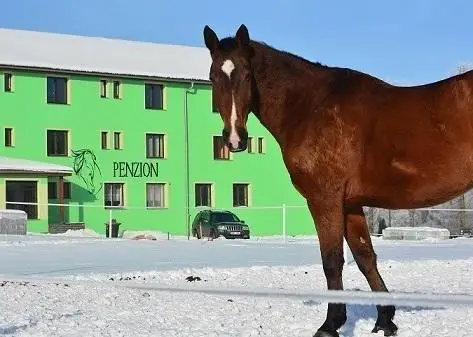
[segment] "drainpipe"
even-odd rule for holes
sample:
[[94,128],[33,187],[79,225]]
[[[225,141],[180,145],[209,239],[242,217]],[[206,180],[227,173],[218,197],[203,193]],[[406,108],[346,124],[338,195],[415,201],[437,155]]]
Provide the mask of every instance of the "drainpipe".
[[185,215],[186,219],[185,221],[188,240],[190,240],[190,183],[189,160],[189,134],[188,111],[188,99],[187,94],[195,92],[194,86],[194,82],[191,82],[191,86],[188,88],[186,88],[184,102],[184,117],[185,133],[184,137],[185,141],[185,200],[186,210]]

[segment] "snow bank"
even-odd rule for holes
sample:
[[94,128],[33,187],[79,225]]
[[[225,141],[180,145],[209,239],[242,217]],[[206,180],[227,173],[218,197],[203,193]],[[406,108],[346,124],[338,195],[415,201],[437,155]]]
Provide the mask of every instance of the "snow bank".
[[126,230],[121,233],[121,237],[124,239],[129,239],[138,240],[142,239],[149,240],[167,240],[171,238],[169,236],[168,238],[168,233],[161,232],[157,231],[132,231]]
[[87,228],[83,229],[77,230],[72,230],[70,229],[63,233],[53,234],[52,235],[58,236],[77,237],[102,237],[101,235],[91,229]]
[[442,240],[450,238],[450,233],[448,229],[442,228],[420,227],[389,227],[383,230],[383,238],[387,240],[418,240],[435,239]]

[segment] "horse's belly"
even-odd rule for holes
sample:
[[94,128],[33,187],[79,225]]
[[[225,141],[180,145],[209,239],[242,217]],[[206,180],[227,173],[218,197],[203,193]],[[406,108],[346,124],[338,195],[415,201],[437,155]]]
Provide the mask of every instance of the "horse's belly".
[[473,188],[473,150],[471,156],[457,156],[449,158],[432,159],[428,161],[418,162],[414,160],[409,161],[393,158],[390,163],[384,174],[377,177],[375,173],[369,178],[365,185],[368,189],[365,198],[371,206],[384,208],[397,209],[403,209],[429,207],[449,201],[458,196]]

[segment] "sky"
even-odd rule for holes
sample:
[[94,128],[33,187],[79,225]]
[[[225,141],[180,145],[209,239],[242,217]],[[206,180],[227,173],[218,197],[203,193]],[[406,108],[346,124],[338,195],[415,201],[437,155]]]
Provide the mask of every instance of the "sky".
[[460,64],[473,64],[473,0],[398,0],[389,2],[376,0],[343,1],[289,0],[241,0],[228,2],[212,0],[191,1],[161,0],[17,0],[2,2],[2,14],[0,18],[0,27],[118,38],[152,42],[204,46],[202,30],[206,24],[213,28],[219,37],[233,35],[243,22],[248,28],[251,38],[330,66],[350,67],[381,78],[391,83],[401,85],[415,85],[436,81],[452,75]]

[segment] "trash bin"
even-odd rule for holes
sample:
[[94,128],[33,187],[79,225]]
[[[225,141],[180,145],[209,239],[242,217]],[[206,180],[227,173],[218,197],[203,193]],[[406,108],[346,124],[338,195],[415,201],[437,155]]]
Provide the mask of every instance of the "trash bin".
[[[112,237],[114,238],[118,238],[119,226],[122,224],[118,222],[117,223],[116,219],[112,219]],[[106,222],[105,224],[106,234],[107,239],[109,236],[109,222]]]

